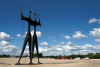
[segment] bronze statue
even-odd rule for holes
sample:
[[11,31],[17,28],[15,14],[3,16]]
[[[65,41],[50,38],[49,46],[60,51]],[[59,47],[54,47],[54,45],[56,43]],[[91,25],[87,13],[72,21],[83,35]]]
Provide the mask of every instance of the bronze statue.
[[[36,47],[38,58],[38,62],[40,65],[39,58],[38,45],[37,37],[36,32],[36,27],[37,25],[41,26],[40,21],[40,18],[39,21],[39,22],[37,22],[35,17],[36,13],[34,13],[34,21],[31,20],[31,15],[30,17],[31,11],[29,9],[29,17],[25,17],[23,16],[21,10],[22,12],[22,8],[20,11],[21,15],[21,20],[25,20],[29,23],[28,26],[28,31],[25,38],[23,46],[20,57],[19,58],[18,64],[17,62],[16,65],[20,64],[20,60],[22,56],[26,46],[27,42],[29,42],[29,47],[30,59],[30,63],[28,64],[33,64],[32,61],[33,56],[34,52],[34,45],[36,45]],[[31,36],[30,29],[30,25],[34,26],[34,32],[33,36],[32,45],[31,44]],[[39,15],[37,13],[38,19],[39,17]],[[32,48],[32,49],[31,50],[31,48]]]
[[[39,57],[38,48],[38,44],[36,32],[36,27],[37,25],[41,26],[40,22],[40,18],[38,24],[35,17],[36,13],[34,13],[34,21],[37,23],[33,24],[34,28],[34,32],[32,42],[32,54],[33,52],[32,56],[33,58],[34,51],[33,53],[34,49],[34,45],[36,45],[36,47],[38,58],[38,63],[41,63],[39,61]],[[39,19],[39,15],[37,13],[37,15]]]

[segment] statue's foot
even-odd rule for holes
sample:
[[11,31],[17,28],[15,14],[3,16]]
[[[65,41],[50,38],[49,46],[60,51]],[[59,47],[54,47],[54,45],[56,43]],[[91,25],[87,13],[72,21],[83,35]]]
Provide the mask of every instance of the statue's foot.
[[14,64],[16,65],[20,65],[19,61],[18,63]]
[[29,64],[33,64],[31,61]]
[[40,62],[38,62],[38,64],[43,64]]

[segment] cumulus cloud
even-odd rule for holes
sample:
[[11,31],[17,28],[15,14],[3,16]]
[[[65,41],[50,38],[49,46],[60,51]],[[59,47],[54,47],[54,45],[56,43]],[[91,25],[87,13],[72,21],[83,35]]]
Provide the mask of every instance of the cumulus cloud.
[[29,46],[26,46],[26,48],[29,48]]
[[67,39],[70,39],[71,37],[67,35],[68,36],[63,36]]
[[38,38],[39,38],[43,37],[41,32],[39,31],[36,32]]
[[18,48],[14,45],[3,45],[5,46],[0,46],[0,54],[6,54],[15,55],[19,55],[20,52]]
[[23,37],[19,34],[15,35],[19,38]]
[[[64,55],[77,54],[83,54],[81,55],[87,54],[92,52],[93,53],[99,52],[100,50],[100,45],[94,45],[94,46],[90,44],[86,44],[81,46],[76,45],[71,42],[67,42],[67,43],[64,44],[66,45],[58,45],[60,44],[56,45],[52,45],[49,47],[45,46],[47,47],[39,47],[39,52],[44,54],[43,55],[43,56],[54,55],[55,56],[60,55]],[[29,50],[26,50],[26,53],[29,53]],[[35,54],[36,52],[36,47],[34,52]]]
[[52,39],[53,42],[57,42],[59,41],[53,40]]
[[9,36],[11,35],[9,35],[4,32],[0,32],[0,40],[9,41],[13,40],[11,39],[13,38]]
[[15,55],[19,55],[20,54],[20,50],[14,45],[10,45],[8,41],[11,41],[12,39],[12,37],[4,32],[0,32],[0,40],[3,40],[1,41],[0,42],[0,54],[4,54]]
[[[43,37],[41,32],[40,31],[36,31],[37,38],[39,38]],[[34,33],[33,29],[31,32],[30,30],[31,33],[32,38],[34,34]],[[23,34],[23,37],[26,37],[27,31],[24,36]]]
[[93,45],[95,46],[88,44],[86,44],[82,46],[78,46],[72,43],[73,42],[69,42],[65,45],[52,45],[50,48],[46,47],[43,48],[42,46],[41,49],[38,50],[40,51],[44,54],[42,55],[56,55],[54,56],[59,55],[64,55],[77,54],[84,54],[82,55],[87,54],[92,52],[95,53],[99,51],[100,51],[100,45]]
[[98,23],[100,23],[100,19],[98,19]]
[[50,37],[48,38],[56,38],[54,37],[48,36]]
[[89,34],[96,38],[96,39],[100,39],[100,28],[94,28],[92,32],[91,30]]
[[100,19],[93,18],[91,19],[90,19],[88,23],[91,23],[89,24],[97,22],[100,23]]
[[59,36],[62,37],[63,37],[67,39],[70,39],[71,37],[67,35],[65,37],[62,33],[62,35]]
[[23,37],[26,37],[26,35],[23,35]]
[[48,46],[48,43],[46,42],[42,42],[38,45]]
[[91,18],[93,19],[90,19],[88,23],[93,23],[99,21],[95,18]]
[[81,33],[81,31],[77,31],[76,34],[73,35],[73,38],[78,39],[86,38],[89,37]]
[[100,39],[95,39],[96,42],[100,42]]
[[[59,43],[64,44],[66,45],[58,45],[60,44],[56,45],[52,45],[49,47],[48,48],[48,43],[46,42],[41,42],[40,45],[44,45],[46,47],[39,47],[39,53],[43,53],[43,56],[54,55],[55,56],[60,55],[64,55],[77,54],[84,54],[82,55],[87,54],[93,52],[91,53],[95,53],[100,51],[100,45],[95,45],[87,44],[80,46],[76,45],[71,42],[66,42],[68,43],[62,42]],[[7,54],[18,55],[19,54],[20,56],[21,51],[19,51],[19,50],[16,46],[12,45],[6,45],[4,46],[0,46],[0,54],[7,53]],[[25,54],[29,54],[29,46],[26,46],[26,48],[24,52]],[[36,53],[37,52],[35,47],[34,49],[34,53]]]
[[95,46],[93,46],[89,44],[85,44],[87,45],[83,45],[81,48],[81,49],[86,50],[96,50],[98,48]]
[[69,47],[74,47],[75,46],[72,42],[68,42],[67,45],[71,46]]
[[59,36],[62,37],[64,35],[62,34]]
[[1,40],[0,45],[5,46],[5,45],[9,45],[10,44],[6,41],[2,41]]
[[65,43],[66,42],[62,42],[60,41],[59,45],[64,45]]

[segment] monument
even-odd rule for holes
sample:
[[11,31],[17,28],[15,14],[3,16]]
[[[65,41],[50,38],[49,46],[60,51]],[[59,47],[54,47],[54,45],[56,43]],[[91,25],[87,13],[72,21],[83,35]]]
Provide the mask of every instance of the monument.
[[[30,63],[28,64],[34,64],[32,62],[34,51],[34,45],[36,45],[37,54],[38,58],[38,63],[41,64],[39,60],[39,56],[38,47],[38,42],[36,32],[36,28],[37,24],[39,26],[41,26],[40,19],[39,20],[39,15],[37,14],[39,21],[38,23],[36,20],[36,16],[35,18],[36,13],[34,13],[34,22],[31,18],[31,11],[29,9],[29,17],[24,17],[22,14],[22,9],[20,10],[21,16],[21,20],[24,20],[28,22],[28,29],[24,42],[23,46],[20,57],[19,56],[19,61],[14,65],[19,65],[20,64],[20,60],[22,56],[26,46],[27,42],[29,43],[29,47],[30,59]],[[31,44],[31,36],[30,29],[30,25],[34,26],[34,32],[32,42]]]

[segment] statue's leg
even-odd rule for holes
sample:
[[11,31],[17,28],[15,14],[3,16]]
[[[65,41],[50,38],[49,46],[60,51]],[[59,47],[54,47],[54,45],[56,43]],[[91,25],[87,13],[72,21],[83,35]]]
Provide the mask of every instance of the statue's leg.
[[31,51],[31,36],[29,39],[29,47],[30,59],[30,63],[28,64],[32,64],[32,60]]
[[20,55],[18,63],[17,63],[14,65],[20,64],[20,60],[22,56],[26,46],[28,40],[27,35],[24,41],[23,47],[21,53],[21,55]]
[[[39,51],[38,51],[38,43],[37,40],[36,41],[35,44],[36,44],[37,56],[38,56],[38,63],[41,63],[39,62]],[[37,39],[37,38],[36,38]]]
[[32,57],[33,59],[34,51],[34,38],[33,36],[32,45]]

